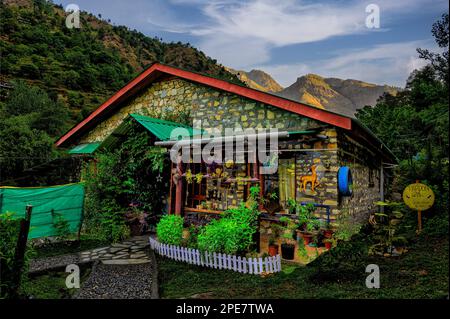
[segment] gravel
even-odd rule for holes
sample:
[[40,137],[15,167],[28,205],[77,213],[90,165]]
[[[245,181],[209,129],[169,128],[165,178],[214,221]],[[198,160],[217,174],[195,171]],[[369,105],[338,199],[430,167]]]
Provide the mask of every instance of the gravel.
[[49,270],[57,268],[64,267],[70,264],[79,264],[79,254],[67,254],[69,255],[64,255],[34,259],[30,261],[30,267],[29,272],[38,272],[46,270]]
[[112,265],[100,263],[96,263],[92,270],[91,276],[84,283],[79,291],[74,298],[81,299],[150,299],[152,296],[152,263],[123,265]]

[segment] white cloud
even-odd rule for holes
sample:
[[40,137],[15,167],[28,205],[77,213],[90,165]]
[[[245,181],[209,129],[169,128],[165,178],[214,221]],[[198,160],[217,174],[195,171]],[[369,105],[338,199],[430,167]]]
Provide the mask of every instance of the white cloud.
[[[360,79],[371,82],[393,84],[403,86],[409,72],[425,63],[418,59],[415,49],[423,42],[391,43],[373,46],[367,49],[326,52],[331,58],[319,60],[311,56],[309,62],[273,65],[271,54],[273,49],[291,45],[315,42],[346,35],[361,34],[378,31],[365,28],[366,6],[373,1],[362,2],[357,0],[317,2],[306,0],[249,0],[245,1],[233,0],[152,0],[151,9],[143,12],[147,16],[146,25],[154,30],[161,30],[176,33],[184,33],[194,38],[193,43],[208,55],[216,59],[224,65],[239,69],[249,69],[259,67],[269,72],[283,85],[289,85],[299,76],[306,73],[316,73],[325,76]],[[434,10],[444,7],[449,8],[445,0],[378,0],[373,2],[380,6],[382,31],[386,31],[392,21],[411,12]],[[190,10],[196,10],[196,15],[191,16],[182,11],[188,6]]]
[[281,65],[259,65],[257,68],[264,70],[273,76],[281,85],[286,86],[290,85],[300,76],[309,73],[314,73],[326,77],[334,77],[355,79],[378,84],[387,84],[403,87],[409,74],[415,69],[419,69],[426,64],[426,61],[422,60],[417,57],[416,48],[421,47],[436,51],[439,49],[430,41],[411,41],[407,42],[383,44],[374,46],[366,49],[350,50],[343,50],[336,53],[336,55],[330,58],[319,60],[315,60],[309,63],[279,64]]

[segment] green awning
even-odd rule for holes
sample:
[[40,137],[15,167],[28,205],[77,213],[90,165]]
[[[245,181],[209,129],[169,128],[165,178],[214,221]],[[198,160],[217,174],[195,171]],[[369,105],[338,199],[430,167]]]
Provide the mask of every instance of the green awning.
[[101,143],[88,143],[84,144],[81,144],[75,147],[68,151],[69,154],[91,154],[99,147]]
[[192,128],[192,127],[178,123],[135,114],[130,114],[100,145],[99,149],[109,148],[114,145],[121,142],[127,135],[133,124],[138,123],[155,136],[157,140],[163,141],[170,140],[173,129],[182,128],[178,137],[178,139],[182,139],[202,134],[202,130]]
[[160,140],[170,140],[173,130],[180,128],[182,129],[179,134],[178,139],[182,138],[191,137],[197,135],[201,135],[202,131],[198,129],[193,129],[192,127],[174,122],[168,121],[163,120],[149,117],[135,114],[130,114],[130,116],[143,126],[153,134]]

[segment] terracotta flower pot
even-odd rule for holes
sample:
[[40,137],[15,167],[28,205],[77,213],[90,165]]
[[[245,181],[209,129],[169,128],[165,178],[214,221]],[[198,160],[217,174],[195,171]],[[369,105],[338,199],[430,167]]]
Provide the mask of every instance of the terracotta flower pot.
[[278,245],[269,245],[269,250],[268,252],[270,256],[276,256],[278,253],[278,247],[279,249]]
[[304,242],[305,246],[310,244],[312,241],[313,234],[305,233],[302,234],[302,235]]
[[323,233],[325,238],[331,238],[333,233],[332,230],[325,230]]

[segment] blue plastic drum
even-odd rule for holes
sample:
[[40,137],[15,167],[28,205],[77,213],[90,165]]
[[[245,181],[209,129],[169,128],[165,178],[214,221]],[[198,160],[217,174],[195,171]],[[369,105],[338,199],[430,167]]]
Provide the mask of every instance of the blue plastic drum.
[[338,186],[339,194],[342,196],[351,196],[352,194],[353,188],[353,184],[351,171],[349,167],[347,166],[343,166],[339,168],[338,173]]

